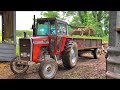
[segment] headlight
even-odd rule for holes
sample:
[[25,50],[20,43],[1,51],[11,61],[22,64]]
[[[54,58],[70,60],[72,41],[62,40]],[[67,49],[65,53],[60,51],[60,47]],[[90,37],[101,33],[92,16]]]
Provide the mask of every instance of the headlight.
[[23,57],[27,57],[27,53],[25,52],[23,53],[21,53],[22,58]]
[[30,54],[28,52],[27,56],[30,57]]
[[30,57],[30,54],[25,52],[24,52],[20,54],[22,58],[23,57]]
[[23,56],[23,53],[21,53],[21,56]]

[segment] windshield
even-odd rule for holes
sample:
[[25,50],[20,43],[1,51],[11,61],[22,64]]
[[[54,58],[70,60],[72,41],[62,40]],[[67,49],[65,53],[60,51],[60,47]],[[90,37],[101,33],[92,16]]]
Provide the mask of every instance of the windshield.
[[56,21],[39,21],[41,22],[37,23],[37,35],[40,36],[54,35],[56,35],[55,22]]
[[37,25],[37,35],[48,35],[49,29],[49,22],[39,22]]

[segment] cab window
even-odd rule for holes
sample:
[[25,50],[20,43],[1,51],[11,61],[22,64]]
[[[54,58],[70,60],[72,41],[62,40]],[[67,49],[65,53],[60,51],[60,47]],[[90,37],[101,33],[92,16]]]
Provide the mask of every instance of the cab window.
[[48,35],[49,30],[48,32],[49,28],[49,22],[40,22],[42,23],[38,23],[37,27],[38,25],[37,30],[37,35]]
[[58,23],[58,29],[57,34],[60,35],[67,35],[67,31],[66,24],[60,23]]
[[55,21],[51,21],[50,24],[50,34],[52,35],[56,35],[56,32]]

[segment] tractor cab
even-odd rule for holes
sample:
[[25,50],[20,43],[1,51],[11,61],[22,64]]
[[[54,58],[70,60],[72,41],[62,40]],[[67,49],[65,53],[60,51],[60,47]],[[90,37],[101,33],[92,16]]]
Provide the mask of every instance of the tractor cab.
[[65,42],[66,42],[66,38],[68,34],[67,26],[68,24],[66,22],[59,20],[55,18],[40,18],[36,20],[35,19],[34,17],[34,25],[32,26],[33,30],[33,36],[39,38],[43,38],[47,36],[47,37],[49,40],[49,48],[50,54],[59,54],[63,51]]
[[67,35],[67,23],[63,21],[58,20],[55,18],[39,18],[41,19],[36,19],[38,20],[34,23],[33,28],[33,35],[36,36],[48,36],[63,35]]

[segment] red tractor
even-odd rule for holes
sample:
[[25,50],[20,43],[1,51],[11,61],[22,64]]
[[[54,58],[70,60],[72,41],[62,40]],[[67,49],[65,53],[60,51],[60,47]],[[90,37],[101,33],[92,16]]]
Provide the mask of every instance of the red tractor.
[[40,63],[39,70],[39,74],[41,78],[46,79],[50,79],[54,78],[56,74],[58,69],[58,65],[57,61],[60,60],[62,60],[64,67],[71,69],[71,68],[75,67],[78,59],[78,50],[76,42],[74,42],[72,38],[68,35],[68,25],[66,22],[58,20],[55,18],[42,18],[35,20],[35,15],[34,17],[34,25],[32,26],[33,32],[33,37],[28,38],[26,37],[26,33],[24,33],[24,38],[19,39],[19,50],[20,56],[11,61],[11,62],[10,66],[13,73],[18,74],[26,72],[30,65],[37,64],[35,63]]

